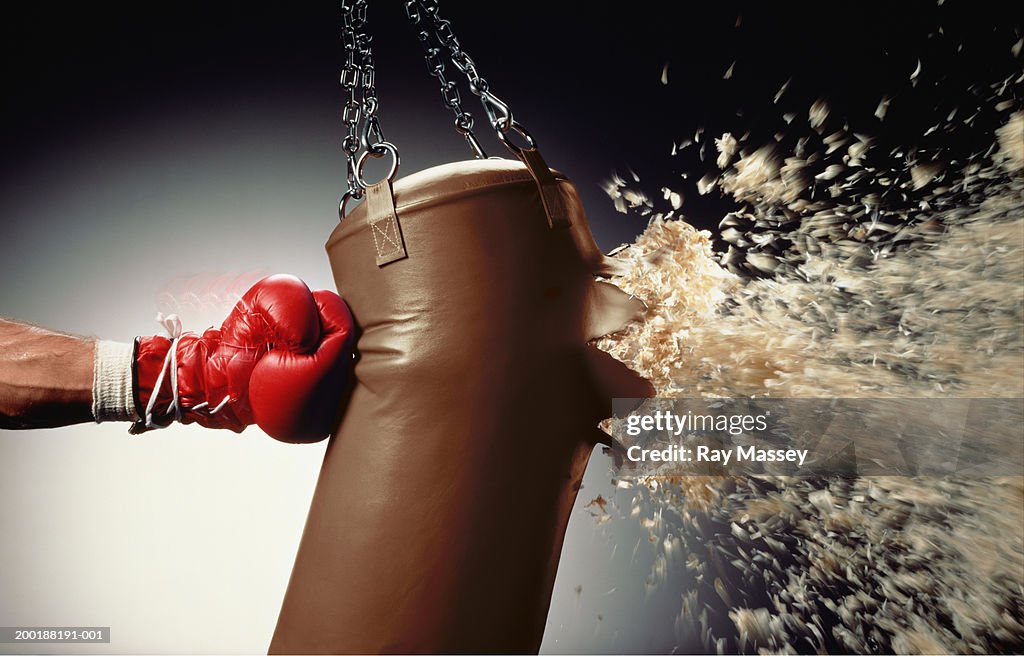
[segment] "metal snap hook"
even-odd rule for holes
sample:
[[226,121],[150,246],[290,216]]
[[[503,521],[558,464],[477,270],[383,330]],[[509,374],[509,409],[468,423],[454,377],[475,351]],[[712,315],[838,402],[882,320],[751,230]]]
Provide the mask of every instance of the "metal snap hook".
[[508,127],[502,127],[504,124],[509,126],[515,122],[509,105],[492,93],[483,89],[479,94],[479,98],[487,116],[489,121],[494,129],[500,132],[507,132]]

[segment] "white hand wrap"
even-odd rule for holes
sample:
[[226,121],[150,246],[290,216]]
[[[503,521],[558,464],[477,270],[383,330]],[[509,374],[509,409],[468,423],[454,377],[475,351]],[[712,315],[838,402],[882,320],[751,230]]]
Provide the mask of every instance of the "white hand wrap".
[[95,349],[92,400],[92,412],[95,422],[100,423],[106,421],[135,421],[139,419],[134,403],[133,392],[132,370],[134,357],[134,344],[97,340]]

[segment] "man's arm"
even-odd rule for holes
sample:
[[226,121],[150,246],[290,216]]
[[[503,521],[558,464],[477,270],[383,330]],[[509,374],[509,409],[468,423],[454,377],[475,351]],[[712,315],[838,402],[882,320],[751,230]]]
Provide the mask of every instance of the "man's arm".
[[95,344],[94,340],[58,333],[27,324],[0,318],[0,428],[44,428],[92,421],[92,396]]
[[334,427],[351,367],[355,336],[353,319],[343,300],[332,291],[312,291],[295,276],[276,275],[257,282],[241,297],[220,328],[210,328],[201,334],[182,331],[177,316],[161,318],[172,337],[141,337],[130,343],[92,340],[58,333],[19,322],[0,319],[0,429],[54,427],[90,421],[130,421],[135,434],[181,422],[241,432],[247,425],[258,424],[270,437],[287,442],[312,442],[325,438]]

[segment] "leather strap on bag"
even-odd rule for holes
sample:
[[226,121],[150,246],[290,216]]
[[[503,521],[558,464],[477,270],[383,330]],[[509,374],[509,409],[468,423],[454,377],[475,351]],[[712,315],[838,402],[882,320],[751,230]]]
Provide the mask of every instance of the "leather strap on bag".
[[562,197],[558,181],[557,181],[537,148],[524,149],[517,148],[511,149],[526,166],[537,185],[549,224],[552,229],[559,228],[568,228],[571,224]]
[[408,257],[404,242],[400,225],[395,206],[391,182],[386,178],[365,188],[366,219],[372,233],[376,256],[376,264],[380,267]]

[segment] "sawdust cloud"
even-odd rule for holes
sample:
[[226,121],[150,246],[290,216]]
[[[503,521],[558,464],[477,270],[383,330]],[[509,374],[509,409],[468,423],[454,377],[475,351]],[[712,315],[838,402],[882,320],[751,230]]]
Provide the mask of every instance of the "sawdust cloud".
[[[821,99],[809,106],[804,124],[782,117],[791,128],[767,144],[726,133],[713,140],[719,168],[700,177],[698,193],[723,192],[739,208],[722,218],[718,236],[692,227],[681,217],[682,192],[662,188],[663,207],[643,188],[637,175],[613,176],[605,188],[618,209],[651,217],[647,231],[615,255],[629,266],[611,281],[648,304],[647,319],[598,345],[653,381],[660,396],[743,397],[1024,397],[1024,119],[1020,101],[1023,75],[992,85],[982,108],[1000,121],[983,148],[963,158],[943,157],[942,149],[880,148],[874,136],[850,131]],[[647,584],[666,585],[669,568],[684,568],[690,583],[682,590],[674,628],[679,652],[993,653],[1024,650],[1024,483],[1021,477],[641,478],[618,472],[615,491],[597,504],[601,521],[641,521],[658,551]],[[944,116],[923,135],[939,141],[973,124],[981,110]],[[671,151],[710,141],[701,130]],[[898,100],[885,96],[875,117]],[[716,236],[727,247],[715,250]]]

